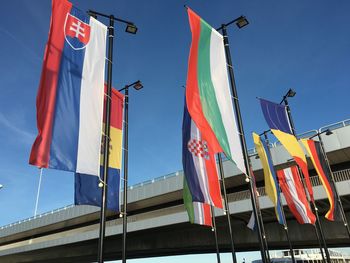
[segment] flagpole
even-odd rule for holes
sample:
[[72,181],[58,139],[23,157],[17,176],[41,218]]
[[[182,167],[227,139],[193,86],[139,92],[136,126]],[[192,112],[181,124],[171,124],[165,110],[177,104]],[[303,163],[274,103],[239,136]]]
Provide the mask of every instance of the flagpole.
[[[292,245],[289,234],[287,222],[284,210],[283,205],[280,198],[277,198],[278,205],[281,207],[282,216],[284,224],[284,228],[286,236],[288,243],[292,261],[293,263],[297,262],[295,260],[294,253]],[[263,133],[267,147],[272,162],[271,148],[270,150],[269,144],[269,140],[267,134],[268,131],[264,131]],[[277,183],[276,185],[279,196],[281,192],[279,184]],[[274,169],[273,166],[272,168]]]
[[213,226],[212,230],[214,233],[216,249],[217,263],[221,263],[219,248],[218,241],[216,225],[215,216],[215,211],[213,207],[214,206],[210,206],[212,217],[212,222]]
[[[336,197],[339,204],[342,217],[344,226],[346,229],[347,233],[350,239],[350,231],[348,223],[346,216],[341,199],[337,189],[334,177],[333,172],[331,168],[329,160],[327,155],[325,149],[322,138],[321,137],[321,133],[317,132],[317,136],[319,140],[321,148],[322,153],[326,161],[327,165],[328,168],[331,175],[331,181],[335,190]],[[310,139],[312,138],[311,136]]]
[[122,262],[125,263],[126,261],[126,246],[127,224],[127,199],[128,177],[128,116],[129,94],[129,86],[125,86],[125,98],[124,119],[124,153],[123,157],[124,159],[123,163],[124,177],[123,203],[123,211],[121,215],[123,215],[123,236],[122,257]]
[[223,167],[221,154],[219,153],[218,155],[218,159],[220,175],[222,183],[222,185],[224,196],[225,210],[224,210],[226,215],[229,229],[230,239],[231,244],[232,260],[233,263],[237,263],[236,253],[235,250],[233,238],[231,222],[231,215],[229,207],[228,199],[226,189],[225,181],[225,177]]
[[43,172],[43,168],[39,168],[40,170],[39,181],[36,200],[35,206],[34,215],[35,216],[37,215],[38,205],[40,193],[41,188],[42,176]]
[[[249,190],[251,195],[251,199],[253,210],[254,215],[257,220],[258,218],[256,203],[256,195],[254,192],[251,178],[250,167],[250,161],[248,156],[247,149],[242,121],[240,110],[239,102],[236,88],[232,63],[226,26],[224,23],[221,27],[225,49],[227,67],[229,72],[229,77],[232,94],[234,102],[235,112],[238,123],[238,127],[240,138],[240,140],[243,151],[244,162],[247,175],[246,181],[249,183]],[[258,238],[260,246],[260,251],[263,263],[267,263],[266,252],[265,248],[263,244],[263,239],[261,229],[260,220],[257,221]]]
[[271,262],[269,251],[268,243],[267,242],[267,238],[264,226],[263,221],[261,210],[259,205],[258,204],[257,208],[259,216],[258,218],[260,221],[261,228],[262,234],[263,239],[266,252],[267,260],[269,262]]
[[106,222],[106,207],[107,203],[106,199],[107,195],[108,168],[109,164],[109,154],[110,132],[110,125],[111,103],[112,75],[113,55],[113,49],[114,27],[114,16],[110,14],[109,18],[108,37],[108,48],[107,71],[107,94],[105,95],[106,101],[105,122],[103,143],[104,147],[103,152],[103,157],[102,192],[100,216],[99,238],[98,247],[98,263],[104,263],[104,245]]
[[[315,228],[317,237],[319,240],[321,253],[324,259],[321,242],[322,240],[323,245],[325,251],[326,257],[328,263],[332,263],[331,262],[329,251],[326,243],[322,226],[320,220],[318,212],[318,209],[314,200],[311,200],[311,202],[313,206],[316,217],[316,223],[317,221]],[[284,102],[285,106],[286,106],[288,119],[290,123],[292,132],[295,137],[296,137],[296,133],[294,123],[291,114],[291,112],[287,97],[288,97],[289,90],[287,94],[283,98],[282,102],[280,103]],[[303,176],[300,168],[297,164],[299,174],[303,179]],[[308,193],[304,180],[301,180],[303,184],[305,191]],[[309,195],[307,195],[308,200],[310,203],[310,199]],[[317,231],[318,229],[319,233],[318,235]],[[320,242],[320,238],[321,236],[321,240]]]

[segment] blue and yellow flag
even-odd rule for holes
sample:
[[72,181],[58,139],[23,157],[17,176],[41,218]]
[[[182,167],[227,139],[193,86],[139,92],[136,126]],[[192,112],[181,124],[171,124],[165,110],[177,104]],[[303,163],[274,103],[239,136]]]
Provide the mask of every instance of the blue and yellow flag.
[[262,99],[260,101],[261,107],[266,121],[270,128],[272,132],[276,137],[279,140],[301,169],[304,176],[308,192],[312,201],[313,199],[314,201],[312,185],[310,180],[309,175],[305,154],[298,142],[297,138],[293,135],[291,127],[289,120],[286,106]]
[[281,209],[283,209],[281,205],[280,192],[278,183],[272,160],[265,141],[261,140],[260,136],[253,132],[253,138],[255,146],[257,151],[263,168],[265,185],[265,190],[268,196],[273,203],[275,207],[275,211],[277,219],[280,224],[284,224],[284,222]]

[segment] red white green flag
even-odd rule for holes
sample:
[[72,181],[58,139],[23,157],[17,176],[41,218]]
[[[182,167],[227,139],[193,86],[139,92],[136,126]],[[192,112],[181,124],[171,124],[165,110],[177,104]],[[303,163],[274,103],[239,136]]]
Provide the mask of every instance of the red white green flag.
[[236,119],[233,109],[232,98],[229,87],[225,53],[223,41],[223,36],[214,29],[188,7],[188,13],[192,36],[192,42],[189,56],[187,82],[186,85],[186,99],[188,110],[193,120],[203,136],[211,146],[215,152],[224,152],[227,157],[234,162],[243,173],[246,173]]

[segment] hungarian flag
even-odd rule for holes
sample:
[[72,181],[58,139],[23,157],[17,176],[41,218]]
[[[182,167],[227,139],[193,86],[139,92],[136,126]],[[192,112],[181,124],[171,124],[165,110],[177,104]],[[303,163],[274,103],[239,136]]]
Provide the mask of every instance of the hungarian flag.
[[328,220],[332,221],[337,220],[341,220],[341,216],[336,196],[336,190],[334,184],[331,183],[331,171],[330,171],[322,151],[321,147],[320,142],[308,139],[301,139],[301,140],[307,151],[320,179],[325,190],[329,201],[330,205],[329,211],[327,212],[325,216]]
[[283,215],[280,196],[280,191],[276,174],[273,166],[272,159],[269,152],[268,147],[265,141],[261,139],[259,135],[253,132],[253,138],[256,149],[263,168],[265,185],[265,190],[267,195],[275,206],[275,212],[277,219],[280,224],[284,224]]
[[[120,202],[119,198],[120,188],[120,174],[122,162],[122,139],[123,117],[124,95],[112,88],[111,101],[110,129],[109,154],[108,180],[107,185],[108,189],[107,194],[107,209],[117,212],[120,212]],[[101,206],[101,195],[102,188],[98,187],[100,180],[99,174],[92,175],[79,173],[75,173],[75,205],[86,205]],[[103,165],[104,161],[103,157],[104,151],[104,144],[101,148],[100,169],[100,174],[103,174]],[[106,104],[106,95],[105,97],[105,106]],[[104,90],[107,90],[106,85]]]
[[292,213],[300,224],[308,224],[306,223],[314,224],[316,219],[315,215],[312,212],[308,201],[307,200],[304,189],[301,182],[298,171],[297,166],[293,166],[282,170],[278,170],[277,173],[281,189],[284,195],[289,208]]
[[185,103],[182,129],[183,137],[183,143],[182,148],[183,152],[182,157],[184,175],[192,197],[193,202],[205,203],[222,209],[222,200],[216,162],[214,152],[206,139],[197,128],[189,114]]
[[186,86],[186,99],[188,110],[194,122],[203,136],[211,147],[215,153],[223,151],[230,160],[234,161],[240,171],[246,174],[241,146],[236,119],[233,109],[232,98],[229,87],[225,53],[223,41],[223,36],[214,29],[189,8],[187,8],[190,26],[192,34],[192,40],[188,64],[188,72]]
[[75,7],[68,0],[52,0],[52,7],[51,22],[48,40],[45,51],[40,83],[36,101],[38,134],[32,147],[29,163],[42,168],[49,168],[94,175],[98,175],[100,168],[100,156],[102,129],[105,65],[107,27],[101,23]]
[[186,180],[185,176],[184,178],[183,195],[184,203],[186,210],[187,211],[190,223],[194,224],[198,224],[213,227],[212,220],[211,208],[209,204],[198,202],[193,202],[192,200],[192,196],[189,190]]
[[312,185],[309,177],[309,173],[305,154],[303,150],[299,144],[297,138],[292,134],[292,130],[289,121],[286,106],[262,99],[260,100],[261,107],[266,121],[270,128],[272,132],[276,137],[279,140],[301,169],[304,176],[308,192],[312,201],[314,201]]

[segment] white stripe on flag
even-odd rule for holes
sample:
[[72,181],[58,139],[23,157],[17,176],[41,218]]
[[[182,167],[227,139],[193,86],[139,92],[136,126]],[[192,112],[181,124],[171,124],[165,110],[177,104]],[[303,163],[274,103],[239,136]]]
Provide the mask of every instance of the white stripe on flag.
[[[204,197],[205,202],[213,205],[209,191],[208,177],[206,168],[204,158],[198,157],[194,155],[192,155],[194,166],[195,164],[195,169],[198,175],[198,179],[202,193]],[[201,135],[199,130],[196,126],[192,119],[191,122],[191,139],[201,140]]]
[[81,173],[99,176],[102,128],[104,89],[105,66],[106,44],[107,27],[95,19],[91,17],[90,18],[91,33],[89,42],[86,47],[85,54],[82,76],[80,106],[80,112],[79,135],[76,172]]
[[287,168],[283,170],[285,175],[286,180],[289,190],[291,194],[296,208],[303,219],[304,222],[307,223],[311,223],[311,222],[307,215],[307,211],[305,206],[301,201],[298,196],[297,191],[295,187],[295,183],[293,175],[291,168]]
[[254,211],[253,213],[252,211],[251,216],[247,225],[247,227],[254,231],[255,229],[255,220]]
[[204,223],[203,217],[202,204],[199,202],[193,202],[194,212],[194,223],[203,225]]
[[210,43],[210,60],[211,78],[214,88],[216,97],[229,144],[230,150],[231,155],[233,160],[236,164],[238,169],[242,171],[243,173],[247,173],[245,168],[242,149],[238,130],[237,125],[236,117],[233,110],[232,98],[229,86],[226,62],[226,59],[224,51],[223,37],[216,30],[212,29]]

